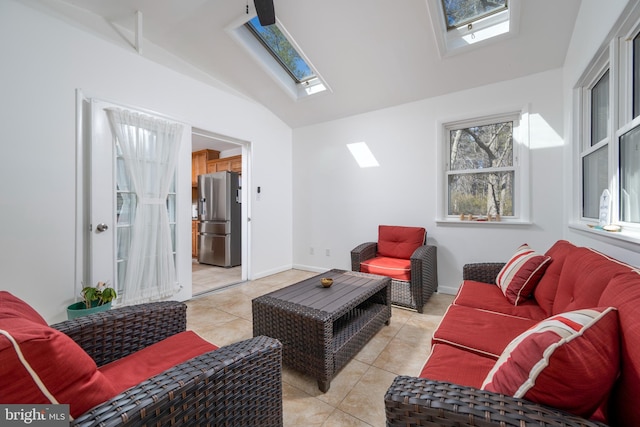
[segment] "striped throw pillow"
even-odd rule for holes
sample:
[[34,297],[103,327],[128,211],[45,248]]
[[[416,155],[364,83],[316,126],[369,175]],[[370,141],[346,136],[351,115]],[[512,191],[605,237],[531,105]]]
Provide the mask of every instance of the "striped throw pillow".
[[496,279],[496,283],[500,288],[507,299],[510,303],[517,306],[530,297],[551,261],[551,257],[535,253],[527,244],[523,244],[518,248],[516,252],[500,271]]
[[505,349],[483,382],[482,389],[529,400],[540,404],[547,405],[585,417],[590,417],[608,395],[619,372],[619,333],[617,311],[613,306],[573,311],[557,315],[540,322],[514,339]]

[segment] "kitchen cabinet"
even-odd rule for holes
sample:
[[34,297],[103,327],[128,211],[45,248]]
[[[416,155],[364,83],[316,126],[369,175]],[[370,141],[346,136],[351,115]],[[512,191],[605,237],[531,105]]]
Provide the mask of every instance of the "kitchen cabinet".
[[198,258],[198,221],[196,220],[192,220],[192,258]]
[[220,152],[215,150],[205,149],[207,150],[200,150],[192,153],[192,186],[197,186],[197,179],[198,175],[207,173],[207,162],[219,158]]
[[230,171],[240,173],[242,173],[242,155],[233,156],[220,159],[216,159],[207,161],[206,169],[207,173],[213,173],[223,171]]

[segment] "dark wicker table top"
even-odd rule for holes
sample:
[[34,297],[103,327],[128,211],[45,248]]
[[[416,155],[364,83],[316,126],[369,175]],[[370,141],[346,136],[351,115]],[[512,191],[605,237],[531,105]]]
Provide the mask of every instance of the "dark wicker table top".
[[[313,313],[314,317],[325,318],[336,318],[348,311],[382,289],[389,282],[388,278],[369,274],[335,269],[329,271],[259,297],[258,301],[267,299],[278,300],[289,306],[294,305],[305,307],[307,314]],[[332,278],[334,282],[330,288],[325,288],[320,284],[320,279],[325,277]]]
[[[368,274],[334,269],[286,287],[252,299],[253,335],[266,335],[277,339],[283,344],[283,363],[317,379],[319,388],[323,393],[329,389],[331,379],[364,345],[385,323],[389,324],[391,314],[389,278]],[[333,285],[329,288],[322,287],[320,279],[324,277],[333,278]]]

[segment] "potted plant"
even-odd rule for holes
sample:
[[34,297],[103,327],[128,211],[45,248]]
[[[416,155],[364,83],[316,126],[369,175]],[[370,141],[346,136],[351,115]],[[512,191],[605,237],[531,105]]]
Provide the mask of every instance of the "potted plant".
[[111,307],[112,302],[117,296],[115,289],[109,286],[104,282],[98,282],[95,287],[88,286],[83,288],[81,292],[82,300],[67,307],[68,319],[73,319],[82,316],[98,312],[109,310]]

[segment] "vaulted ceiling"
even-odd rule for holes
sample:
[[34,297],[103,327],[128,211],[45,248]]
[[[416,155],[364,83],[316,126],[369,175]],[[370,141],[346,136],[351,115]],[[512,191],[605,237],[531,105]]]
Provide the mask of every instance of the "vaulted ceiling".
[[[291,35],[332,90],[297,101],[290,97],[224,29],[246,17],[247,4],[253,14],[253,0],[27,0],[30,4],[108,39],[121,43],[126,39],[132,50],[132,36],[136,23],[136,11],[140,11],[142,18],[142,54],[174,68],[179,61],[168,62],[165,55],[157,55],[159,47],[194,67],[178,66],[182,70],[210,84],[227,87],[262,104],[293,128],[331,120],[562,67],[580,4],[579,0],[520,0],[519,29],[515,36],[449,56],[440,55],[430,11],[437,0],[274,0],[277,20]],[[426,2],[434,2],[429,9]]]

